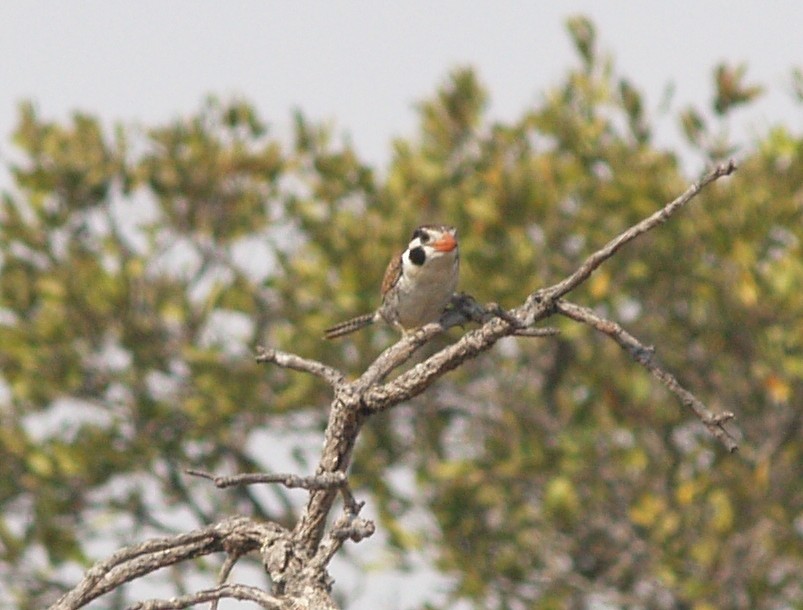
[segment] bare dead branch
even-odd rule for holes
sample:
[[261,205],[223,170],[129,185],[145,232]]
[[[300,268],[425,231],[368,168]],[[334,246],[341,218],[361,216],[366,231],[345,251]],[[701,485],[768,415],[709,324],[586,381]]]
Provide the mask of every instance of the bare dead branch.
[[173,537],[155,539],[120,550],[104,561],[98,563],[88,570],[81,582],[52,606],[50,610],[74,610],[83,606],[100,596],[124,584],[156,570],[189,559],[200,557],[214,552],[238,550],[241,554],[259,549],[262,544],[286,533],[281,527],[271,523],[259,523],[241,517],[229,519],[189,533]]
[[698,399],[679,384],[674,376],[659,366],[655,361],[653,348],[644,345],[614,321],[602,318],[590,309],[562,300],[557,300],[556,306],[559,313],[571,319],[586,324],[610,337],[637,362],[643,366],[673,393],[677,396],[683,405],[691,409],[713,436],[723,443],[729,452],[735,452],[739,447],[734,437],[725,429],[724,424],[734,418],[734,414],[730,412],[714,414]]
[[521,328],[516,330],[512,335],[519,337],[549,337],[558,335],[560,333],[559,329],[552,327],[544,327],[540,328]]
[[512,334],[515,330],[507,323],[495,318],[478,329],[466,334],[456,343],[449,346],[438,352],[388,383],[368,387],[363,397],[364,408],[370,412],[382,411],[416,396],[432,384],[435,380],[464,362],[491,348],[500,338]]
[[355,542],[359,542],[363,539],[371,536],[375,531],[375,525],[373,521],[361,518],[347,506],[346,506],[343,514],[334,524],[319,546],[314,556],[308,564],[308,569],[323,571],[328,564],[346,540],[350,539]]
[[518,330],[526,327],[519,318],[516,317],[513,313],[509,312],[503,308],[497,303],[491,303],[485,308],[488,315],[484,321],[493,316],[497,317],[507,322],[511,326]]
[[215,486],[222,489],[233,486],[272,483],[279,483],[289,488],[302,488],[307,490],[340,488],[346,484],[346,476],[344,472],[323,473],[319,475],[307,476],[302,476],[286,473],[249,473],[227,476],[214,475],[203,471],[188,468],[185,472],[190,475],[207,479],[213,482]]
[[[705,187],[719,178],[735,171],[735,164],[730,162],[715,168],[691,186],[680,196],[649,217],[625,231],[589,257],[569,278],[550,287],[533,292],[523,304],[501,316],[480,306],[469,297],[457,295],[439,323],[430,324],[406,336],[385,351],[357,381],[336,386],[336,395],[332,404],[322,457],[318,467],[319,472],[347,471],[356,437],[366,416],[387,409],[418,395],[444,374],[492,347],[500,338],[513,335],[556,313],[555,303],[560,297],[583,283],[591,273],[625,244],[667,220],[672,214],[690,201]],[[330,490],[312,492],[306,508],[294,531],[294,537],[311,557],[323,537],[327,515],[336,496]],[[389,382],[381,383],[387,374],[425,342],[452,324],[459,324],[470,319],[483,321],[481,327],[466,334],[455,343],[444,348]]]
[[350,523],[337,526],[332,530],[331,535],[333,539],[344,541],[350,539],[355,542],[359,542],[363,539],[371,536],[375,531],[375,525],[373,521],[354,517]]
[[364,501],[357,501],[354,496],[347,481],[340,489],[343,498],[345,510],[351,514],[358,515],[362,509],[365,503]]
[[334,368],[317,361],[311,359],[303,358],[297,355],[272,349],[267,349],[258,345],[256,360],[259,363],[272,363],[282,367],[302,372],[306,372],[321,378],[333,387],[342,382],[345,377],[343,373]]
[[483,306],[473,297],[466,293],[456,293],[452,298],[449,307],[438,322],[432,323],[404,336],[398,341],[386,349],[369,367],[361,376],[358,383],[361,388],[367,388],[382,380],[393,370],[408,360],[414,352],[438,334],[449,328],[471,322],[483,323],[495,317],[506,319],[510,323],[516,326],[520,326],[519,322],[510,317],[497,303]]
[[707,173],[698,181],[692,184],[684,193],[650,216],[625,231],[610,241],[602,248],[589,256],[573,274],[549,289],[549,298],[560,298],[581,284],[606,260],[615,254],[621,247],[646,232],[667,221],[669,217],[689,202],[705,187],[719,178],[732,174],[737,168],[734,160],[730,160],[726,163],[719,164]]
[[[238,560],[243,556],[236,550],[227,555],[218,575],[218,586],[225,584]],[[217,610],[219,599],[214,599],[210,605],[210,610]]]
[[[346,472],[350,464],[351,456],[359,431],[367,416],[367,412],[363,408],[362,392],[358,390],[359,379],[355,382],[342,384],[335,389],[335,396],[332,402],[329,419],[324,435],[324,446],[316,474],[331,472]],[[301,552],[309,557],[313,556],[323,536],[328,515],[337,494],[336,490],[319,490],[311,492],[307,505],[293,531],[293,536]]]
[[412,333],[407,334],[377,357],[357,382],[360,388],[368,388],[383,380],[392,371],[408,360],[414,352],[438,334],[449,328],[471,322],[484,323],[495,318],[500,318],[516,329],[512,334],[517,336],[544,337],[558,334],[558,329],[535,329],[525,327],[520,320],[494,302],[483,307],[471,295],[464,293],[454,294],[449,308],[438,322],[428,324]]
[[408,360],[414,352],[444,330],[445,326],[438,322],[433,322],[411,333],[405,335],[398,341],[383,351],[360,377],[359,383],[361,387],[368,387],[382,380],[393,370]]
[[625,231],[587,258],[572,275],[555,285],[532,293],[523,305],[485,322],[482,327],[463,336],[457,343],[450,345],[392,381],[380,386],[369,387],[363,397],[364,408],[370,412],[384,410],[418,395],[439,377],[471,358],[489,349],[502,337],[516,334],[522,328],[530,327],[535,323],[555,313],[555,301],[584,282],[595,269],[627,243],[664,222],[675,212],[694,198],[701,190],[714,181],[735,171],[736,166],[733,160],[716,167],[688,188],[684,193],[655,213]]
[[267,610],[281,610],[286,607],[279,598],[275,597],[256,587],[240,584],[222,584],[216,587],[165,600],[151,600],[140,602],[129,607],[128,610],[178,610],[191,607],[206,602],[211,602],[215,603],[224,598],[231,598],[243,601],[250,601],[255,602]]

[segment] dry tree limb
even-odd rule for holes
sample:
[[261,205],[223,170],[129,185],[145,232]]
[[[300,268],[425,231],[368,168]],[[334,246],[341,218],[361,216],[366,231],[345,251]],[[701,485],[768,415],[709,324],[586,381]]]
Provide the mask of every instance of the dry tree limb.
[[369,537],[375,533],[375,525],[373,521],[361,518],[347,510],[335,523],[321,542],[315,554],[308,563],[307,569],[313,570],[324,571],[344,542],[349,539],[355,542],[359,542],[363,539]]
[[517,337],[537,337],[539,338],[555,336],[561,333],[558,328],[550,327],[541,327],[539,328],[524,328],[518,329],[512,334]]
[[243,517],[236,517],[178,536],[154,539],[122,549],[103,561],[99,562],[89,569],[80,583],[56,602],[50,610],[74,610],[83,606],[100,596],[122,585],[159,569],[184,561],[217,552],[237,552],[242,554],[259,549],[265,542],[287,535],[286,530],[273,523],[258,523]]
[[332,386],[336,386],[342,382],[344,378],[344,374],[338,370],[315,360],[304,358],[294,354],[272,349],[267,349],[258,345],[256,360],[259,363],[272,363],[281,367],[309,373],[322,379]]
[[346,484],[346,474],[341,472],[326,473],[310,476],[302,476],[286,473],[245,473],[237,475],[225,476],[216,475],[195,469],[187,469],[185,473],[207,479],[213,482],[215,486],[222,489],[233,486],[272,483],[278,483],[290,488],[302,488],[307,490],[340,488]]
[[449,328],[472,322],[483,324],[495,318],[500,318],[516,328],[514,335],[530,337],[544,337],[556,335],[559,331],[553,328],[527,328],[518,320],[496,303],[482,305],[467,293],[454,294],[449,308],[438,322],[433,322],[407,335],[381,353],[359,378],[359,386],[364,389],[383,381],[390,372],[408,360],[412,354],[434,337]]
[[256,587],[242,584],[222,584],[216,587],[181,596],[163,600],[151,600],[140,602],[128,607],[128,610],[179,610],[192,607],[202,603],[211,602],[216,605],[219,600],[226,598],[231,598],[243,601],[251,601],[256,603],[267,610],[282,610],[288,606],[281,600]]
[[601,317],[589,309],[560,299],[555,305],[559,313],[571,319],[586,324],[610,337],[637,362],[643,366],[673,393],[677,396],[683,405],[691,409],[713,436],[721,442],[729,452],[735,452],[738,448],[735,438],[725,429],[724,424],[734,418],[734,414],[730,412],[714,414],[698,399],[678,383],[675,377],[657,364],[654,355],[654,348],[644,345],[615,322]]
[[719,164],[707,173],[698,181],[689,186],[685,192],[656,212],[625,231],[610,241],[603,247],[588,257],[572,275],[548,289],[546,296],[552,300],[563,296],[584,282],[603,262],[611,257],[623,246],[644,233],[667,221],[672,215],[687,204],[708,185],[720,178],[731,174],[738,168],[732,159],[725,163]]
[[[231,572],[236,564],[243,555],[238,550],[234,550],[228,554],[219,572],[217,583],[219,587],[226,584]],[[219,599],[214,599],[210,605],[210,610],[218,610]]]

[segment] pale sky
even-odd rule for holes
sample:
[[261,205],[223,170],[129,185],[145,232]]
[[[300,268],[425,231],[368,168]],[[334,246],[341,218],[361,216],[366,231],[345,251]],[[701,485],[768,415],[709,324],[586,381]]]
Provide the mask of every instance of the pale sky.
[[[734,115],[736,131],[745,142],[777,122],[803,132],[803,113],[788,94],[792,67],[803,67],[803,2],[790,0],[769,2],[723,1],[627,2],[623,1],[513,2],[425,1],[395,2],[282,2],[187,0],[86,0],[82,1],[2,0],[0,7],[0,167],[16,157],[9,140],[19,100],[33,99],[43,117],[63,120],[75,109],[98,115],[104,120],[148,125],[197,112],[205,95],[240,96],[253,103],[278,137],[288,135],[292,108],[301,108],[311,120],[332,120],[340,132],[348,135],[364,159],[381,167],[389,161],[392,137],[415,134],[414,102],[431,95],[454,66],[473,65],[490,92],[492,117],[511,120],[532,104],[576,62],[565,28],[566,17],[582,12],[595,22],[602,48],[614,54],[616,68],[646,94],[647,109],[654,113],[669,82],[677,88],[672,106],[675,111],[691,103],[708,106],[712,93],[712,69],[718,61],[748,62],[748,80],[765,85],[768,91],[759,103]],[[409,608],[446,584],[423,568],[412,574],[369,574],[349,608]],[[659,119],[659,142],[675,146],[679,140],[676,118],[672,115]],[[0,189],[9,187],[9,175],[0,168]],[[381,546],[379,535],[361,545]],[[351,597],[354,590],[347,585],[342,591]]]
[[[380,166],[389,161],[391,137],[413,135],[415,124],[414,102],[432,94],[454,65],[473,65],[491,93],[491,116],[506,119],[516,117],[576,62],[564,25],[567,15],[584,13],[596,23],[602,48],[613,52],[618,70],[646,93],[648,109],[656,110],[667,83],[675,83],[674,109],[711,101],[712,67],[721,60],[749,63],[748,78],[766,85],[768,94],[754,108],[735,114],[740,134],[760,133],[776,121],[803,129],[803,115],[787,93],[791,67],[803,67],[803,2],[781,1],[766,3],[740,1],[610,2],[599,1],[541,2],[304,2],[115,0],[49,1],[4,0],[0,9],[0,163],[13,158],[8,136],[16,121],[16,106],[20,99],[33,99],[44,117],[63,119],[75,108],[98,115],[105,120],[150,124],[197,111],[205,95],[241,96],[253,103],[278,136],[288,134],[291,108],[299,107],[313,120],[333,120],[338,130],[347,134],[365,159]],[[658,123],[661,143],[677,144],[676,118],[663,116]],[[0,186],[7,186],[7,176],[2,174]]]

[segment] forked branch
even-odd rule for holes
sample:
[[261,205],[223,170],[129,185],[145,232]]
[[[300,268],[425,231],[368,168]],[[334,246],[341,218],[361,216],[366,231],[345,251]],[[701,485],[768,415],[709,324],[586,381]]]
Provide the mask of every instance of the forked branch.
[[[173,537],[153,539],[140,544],[124,548],[91,568],[77,586],[58,600],[51,610],[74,610],[82,607],[98,597],[127,583],[159,569],[181,562],[217,552],[235,552],[240,555],[259,549],[265,544],[287,534],[278,525],[267,523],[257,523],[246,518],[233,518],[189,533]],[[150,608],[171,606],[159,606],[154,602],[147,602]]]

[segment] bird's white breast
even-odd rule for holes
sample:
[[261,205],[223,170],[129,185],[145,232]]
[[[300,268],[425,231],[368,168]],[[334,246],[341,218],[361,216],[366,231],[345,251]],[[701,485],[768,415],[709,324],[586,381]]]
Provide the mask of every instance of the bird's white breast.
[[398,318],[401,325],[406,329],[416,328],[438,319],[455,291],[458,278],[458,267],[457,251],[452,251],[433,256],[422,265],[415,265],[409,260],[403,260],[403,272],[398,285]]

